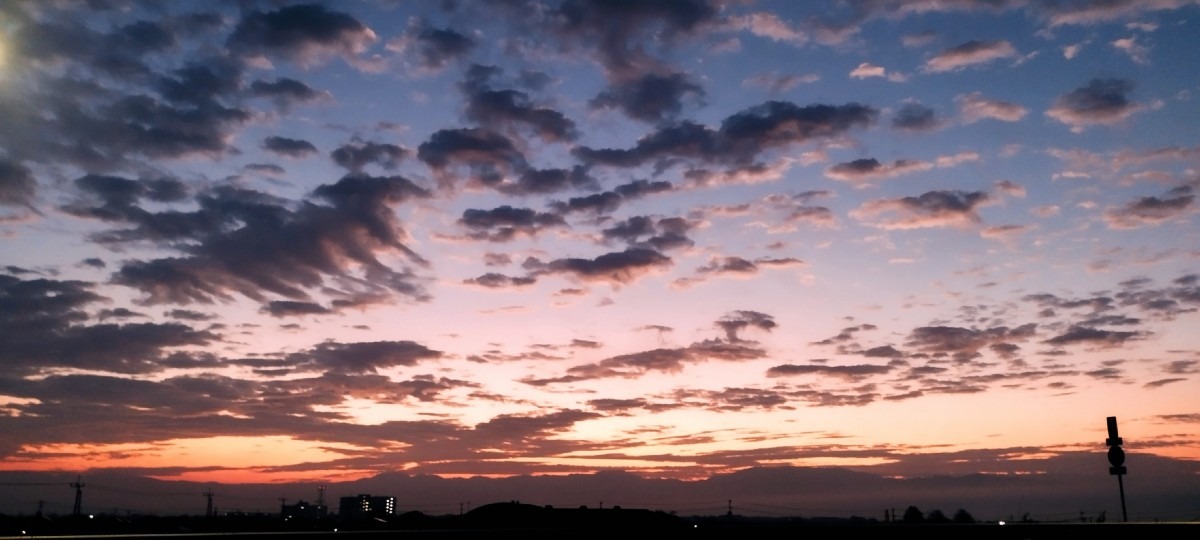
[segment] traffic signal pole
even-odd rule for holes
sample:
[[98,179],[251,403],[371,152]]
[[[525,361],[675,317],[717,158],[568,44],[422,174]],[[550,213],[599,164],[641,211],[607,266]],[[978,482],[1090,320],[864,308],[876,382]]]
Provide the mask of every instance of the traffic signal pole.
[[1118,436],[1118,430],[1116,417],[1107,417],[1108,438],[1105,443],[1110,447],[1108,451],[1108,459],[1111,465],[1110,470],[1110,475],[1117,475],[1119,487],[1123,522],[1127,522],[1127,517],[1125,497],[1123,485],[1123,475],[1127,473],[1127,468],[1123,465],[1125,458],[1125,454],[1121,446],[1123,443],[1122,439]]

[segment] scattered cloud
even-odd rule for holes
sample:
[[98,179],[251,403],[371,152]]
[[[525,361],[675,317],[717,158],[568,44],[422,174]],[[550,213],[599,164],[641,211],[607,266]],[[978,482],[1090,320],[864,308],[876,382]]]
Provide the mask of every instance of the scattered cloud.
[[990,41],[983,41],[971,40],[951,48],[944,50],[927,60],[922,68],[924,72],[937,73],[962,70],[969,67],[981,65],[1005,58],[1017,57],[1017,52],[1010,42],[1004,40]]
[[1046,111],[1046,115],[1071,127],[1073,132],[1080,132],[1088,125],[1105,125],[1120,122],[1142,109],[1140,105],[1129,100],[1128,95],[1133,90],[1133,83],[1125,79],[1093,79],[1086,85],[1058,97],[1052,107]]
[[979,91],[974,93],[956,96],[955,101],[959,107],[961,117],[963,122],[969,124],[986,119],[993,119],[1008,122],[1018,122],[1029,112],[1025,107],[1009,102],[986,99]]

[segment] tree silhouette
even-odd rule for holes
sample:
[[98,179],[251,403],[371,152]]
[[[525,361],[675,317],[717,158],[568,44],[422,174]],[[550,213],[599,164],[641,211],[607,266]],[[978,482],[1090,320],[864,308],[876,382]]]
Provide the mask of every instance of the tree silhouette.
[[902,521],[906,523],[920,523],[924,522],[924,516],[921,510],[915,506],[909,506],[905,511],[903,515]]
[[949,523],[950,521],[940,509],[933,509],[926,517],[926,521],[932,523]]
[[960,509],[957,510],[952,519],[954,523],[962,523],[964,524],[975,523],[975,518],[968,512],[964,509]]

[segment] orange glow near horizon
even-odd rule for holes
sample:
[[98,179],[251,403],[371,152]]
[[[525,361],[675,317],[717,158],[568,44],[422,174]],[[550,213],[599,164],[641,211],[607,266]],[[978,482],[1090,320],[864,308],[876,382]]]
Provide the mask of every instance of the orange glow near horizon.
[[191,471],[170,475],[148,475],[149,478],[165,481],[181,481],[203,483],[238,484],[276,484],[313,481],[326,482],[348,482],[367,478],[376,475],[379,471],[361,470],[322,470],[300,471],[275,471],[253,468],[249,469],[222,469],[198,471]]
[[[261,467],[280,467],[297,464],[327,461],[343,457],[336,450],[359,450],[355,447],[342,443],[303,441],[281,436],[259,437],[220,436],[201,439],[176,439],[149,444],[137,443],[83,445],[79,444],[59,444],[26,446],[12,456],[0,461],[0,470],[69,471],[109,468],[174,468],[184,464],[191,468],[219,467],[224,471],[235,471],[256,476],[281,477],[286,473],[252,472]],[[289,472],[290,477],[305,476],[309,472]],[[207,474],[211,471],[198,471],[194,474]]]

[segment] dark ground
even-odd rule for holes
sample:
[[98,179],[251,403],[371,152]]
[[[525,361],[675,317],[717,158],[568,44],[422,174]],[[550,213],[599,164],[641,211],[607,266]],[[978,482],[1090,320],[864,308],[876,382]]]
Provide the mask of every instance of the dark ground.
[[26,538],[33,537],[78,538],[119,537],[132,540],[161,538],[273,540],[292,537],[312,540],[337,539],[433,538],[444,539],[471,538],[517,538],[533,540],[548,538],[611,538],[622,540],[648,538],[663,540],[678,538],[713,539],[773,538],[806,539],[845,538],[1015,540],[1094,538],[1138,539],[1200,539],[1200,522],[1176,523],[1019,523],[1002,525],[994,523],[888,523],[866,518],[753,518],[738,516],[682,517],[658,511],[631,509],[559,509],[514,503],[486,505],[460,516],[430,516],[414,512],[408,514],[341,519],[332,516],[309,519],[284,519],[277,514],[198,516],[114,516],[110,515],[49,517],[0,515],[0,538]]

